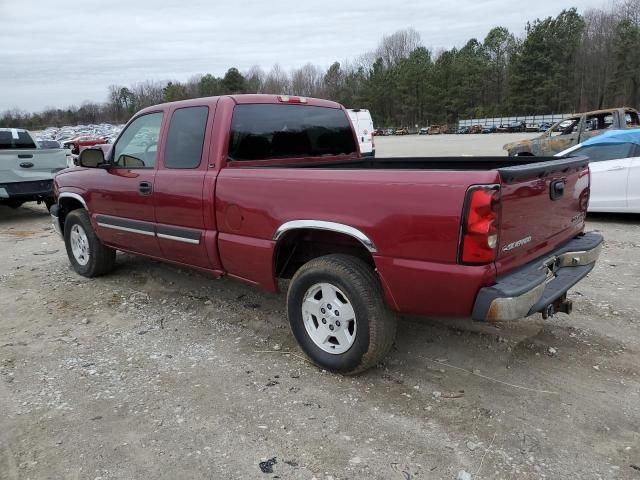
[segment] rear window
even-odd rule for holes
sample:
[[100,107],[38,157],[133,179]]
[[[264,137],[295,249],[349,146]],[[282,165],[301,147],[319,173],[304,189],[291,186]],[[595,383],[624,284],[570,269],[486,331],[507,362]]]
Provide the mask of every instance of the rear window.
[[627,158],[631,156],[635,144],[627,143],[621,143],[619,144],[600,144],[585,146],[574,151],[571,155],[583,155],[588,157],[591,162],[596,162]]
[[231,128],[231,139],[228,152],[230,160],[260,160],[278,158],[291,158],[327,156],[356,153],[357,149],[348,117],[343,110],[321,107],[294,105],[260,104],[250,104],[235,106]]
[[0,149],[33,149],[37,148],[33,140],[27,132],[23,131],[10,131],[0,131]]
[[60,144],[56,141],[48,140],[40,140],[39,142],[38,140],[39,147],[43,149],[56,149],[60,148]]
[[636,127],[640,126],[640,118],[637,112],[635,111],[626,111],[625,114],[625,121],[627,126],[632,127]]

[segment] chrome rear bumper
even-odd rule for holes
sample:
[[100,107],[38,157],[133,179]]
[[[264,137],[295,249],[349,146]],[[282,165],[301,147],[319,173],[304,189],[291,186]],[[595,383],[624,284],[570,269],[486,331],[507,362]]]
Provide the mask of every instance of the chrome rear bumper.
[[510,273],[499,279],[495,285],[483,288],[479,291],[474,307],[472,319],[482,321],[501,321],[514,320],[538,313],[553,313],[553,305],[563,301],[568,290],[586,276],[593,268],[601,252],[603,239],[600,234],[592,232],[573,239],[543,259],[539,259],[514,272]]

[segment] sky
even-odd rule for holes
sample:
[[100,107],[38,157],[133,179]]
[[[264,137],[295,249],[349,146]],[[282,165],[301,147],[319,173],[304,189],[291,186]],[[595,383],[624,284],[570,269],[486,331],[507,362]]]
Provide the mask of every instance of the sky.
[[294,0],[241,0],[221,2],[217,0],[0,0],[0,112],[12,108],[29,111],[80,104],[84,101],[106,102],[108,85],[127,85],[146,80],[186,80],[194,75],[208,73],[220,76],[231,66],[244,71],[257,64],[267,72],[275,62],[287,70],[309,63],[327,67],[335,61],[349,60],[375,49],[382,36],[410,27],[418,31],[425,46],[435,50],[463,45],[470,37],[482,40],[492,27],[504,26],[517,35],[523,34],[527,21],[559,14],[562,9],[575,5],[582,11],[607,6],[606,0],[537,0],[533,2],[518,2],[511,0],[460,0],[454,1],[394,0],[330,0],[314,1]]

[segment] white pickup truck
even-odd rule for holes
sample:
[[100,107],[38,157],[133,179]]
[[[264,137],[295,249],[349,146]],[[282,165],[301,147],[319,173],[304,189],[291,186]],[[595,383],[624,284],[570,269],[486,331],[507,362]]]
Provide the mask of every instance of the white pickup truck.
[[17,208],[26,202],[35,201],[39,204],[43,202],[48,208],[55,203],[53,199],[53,176],[58,172],[70,166],[68,159],[68,151],[63,149],[41,149],[29,131],[15,128],[0,128],[0,205],[6,205],[10,207]]

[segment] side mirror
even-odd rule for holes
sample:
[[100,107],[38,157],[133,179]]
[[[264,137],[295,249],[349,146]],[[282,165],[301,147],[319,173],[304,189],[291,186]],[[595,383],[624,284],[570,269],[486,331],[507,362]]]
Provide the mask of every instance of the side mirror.
[[102,149],[85,149],[80,153],[79,160],[79,165],[83,167],[90,168],[96,168],[101,165],[105,163],[104,153]]

